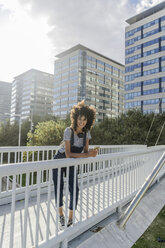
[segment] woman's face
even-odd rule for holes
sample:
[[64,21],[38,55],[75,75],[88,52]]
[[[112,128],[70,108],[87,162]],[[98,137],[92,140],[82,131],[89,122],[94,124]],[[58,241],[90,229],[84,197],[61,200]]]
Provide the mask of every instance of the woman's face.
[[77,128],[81,129],[81,130],[85,127],[87,123],[87,118],[86,120],[85,116],[79,116],[77,120]]

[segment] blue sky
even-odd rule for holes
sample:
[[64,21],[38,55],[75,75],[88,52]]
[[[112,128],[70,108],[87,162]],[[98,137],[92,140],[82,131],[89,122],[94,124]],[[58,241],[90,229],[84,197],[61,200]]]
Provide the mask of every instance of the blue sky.
[[124,64],[124,35],[126,23],[125,20],[148,8],[164,1],[160,0],[74,0],[4,0],[0,0],[0,69],[0,81],[12,81],[14,77],[32,68],[51,73],[53,74],[55,55],[79,43],[92,49],[112,59]]

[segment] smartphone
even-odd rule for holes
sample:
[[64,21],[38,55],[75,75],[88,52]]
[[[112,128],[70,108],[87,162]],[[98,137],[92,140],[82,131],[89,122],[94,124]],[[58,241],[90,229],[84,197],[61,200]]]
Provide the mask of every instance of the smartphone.
[[98,146],[93,148],[95,149],[93,150],[99,150],[101,148]]

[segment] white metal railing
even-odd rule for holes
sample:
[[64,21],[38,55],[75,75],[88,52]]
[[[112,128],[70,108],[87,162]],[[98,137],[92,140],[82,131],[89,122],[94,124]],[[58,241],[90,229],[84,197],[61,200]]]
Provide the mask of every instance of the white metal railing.
[[22,146],[20,147],[0,147],[0,164],[7,164],[14,163],[27,162],[36,161],[51,160],[56,152],[58,148],[58,146]]
[[[95,224],[107,215],[113,210],[125,204],[132,199],[143,183],[145,179],[151,172],[156,163],[164,151],[165,147],[161,147],[147,148],[142,150],[129,152],[99,155],[95,158],[75,159],[61,159],[57,160],[33,162],[9,164],[0,166],[0,189],[2,186],[2,179],[6,177],[12,177],[12,189],[7,191],[1,191],[0,196],[0,202],[4,200],[7,193],[11,198],[11,208],[4,216],[0,214],[0,223],[7,223],[2,218],[10,219],[10,232],[6,230],[5,224],[0,226],[0,235],[3,241],[3,247],[30,247],[34,246],[45,247],[52,247],[61,242],[65,243],[78,232],[80,233],[89,228],[89,226]],[[58,212],[58,207],[56,208],[54,202],[54,195],[51,197],[52,185],[52,169],[57,168],[60,174],[60,168],[67,167],[67,173],[65,182],[64,197],[64,212],[67,220],[68,199],[69,201],[68,190],[69,167],[74,166],[75,174],[79,167],[80,172],[79,179],[79,196],[78,207],[76,211],[73,208],[73,228],[65,228],[64,232],[59,231],[58,224],[59,217]],[[17,187],[16,182],[17,177],[22,178],[24,174],[24,186]],[[23,195],[24,200],[18,206],[16,201],[19,195]],[[36,174],[36,183],[30,184],[32,178],[32,174]],[[165,174],[165,168],[162,168],[157,177],[160,177]],[[20,233],[15,227],[22,226]],[[87,168],[85,178],[83,172],[85,167]],[[42,178],[46,170],[45,179],[43,183]],[[0,206],[0,210],[4,210],[4,206]],[[60,182],[58,179],[58,192]],[[43,189],[45,194],[41,195]],[[75,191],[75,181],[74,183],[74,193]],[[19,213],[21,210],[21,218]],[[20,242],[23,246],[19,246]]]
[[[23,146],[19,147],[0,147],[0,165],[5,164],[15,163],[26,162],[43,161],[48,160],[52,160],[54,156],[58,149],[58,146]],[[115,145],[101,145],[99,149],[98,154],[103,154],[121,152],[138,150],[143,149],[147,146],[143,145],[119,145],[121,146]],[[4,179],[3,177],[2,190],[4,191],[8,191],[11,189],[12,185],[12,178],[10,177],[5,177]],[[24,177],[20,176],[19,178],[17,175],[16,179],[16,183],[17,187],[24,186]],[[32,173],[31,177],[31,181],[30,183],[31,185],[36,182],[36,175]],[[46,182],[46,176],[44,175],[48,173],[45,171],[42,175],[42,182]],[[84,170],[83,172],[85,177],[86,171],[86,166],[84,166]],[[9,203],[10,202],[10,198],[6,199],[5,203]],[[91,148],[95,147],[94,145],[89,147]],[[91,171],[92,173],[92,169],[90,167]]]
[[[24,162],[42,161],[45,160],[52,160],[55,154],[58,149],[58,146],[24,146],[18,147],[0,147],[0,165],[3,164],[17,163]],[[147,146],[143,145],[100,145],[100,146],[98,154],[103,154],[121,152],[130,151],[134,151],[143,149]],[[92,148],[96,146],[92,145],[89,147]]]
[[150,174],[146,179],[144,183],[140,189],[139,190],[135,197],[132,201],[131,203],[123,214],[117,222],[117,223],[122,229],[125,226],[128,220],[134,211],[148,189],[159,172],[164,165],[165,163],[165,151],[155,166]]
[[[8,161],[8,164],[12,164],[22,162],[28,162],[41,161],[52,160],[58,148],[57,146],[42,146],[38,147],[16,147],[0,148],[1,160],[5,165]],[[147,146],[141,145],[123,145],[119,146],[113,145],[115,146],[100,146],[98,154],[104,154],[120,152],[139,150],[143,149]],[[10,191],[12,187],[12,180],[13,180],[11,176],[7,176],[2,179],[2,185],[1,190],[2,192],[6,192],[6,198],[3,198],[3,201],[0,201],[0,205],[5,203],[9,203],[11,202]],[[16,184],[17,188],[24,188],[25,184],[25,175],[17,175],[16,180]],[[48,171],[46,170],[42,172],[41,178],[42,188],[42,192],[45,193],[44,188],[45,188],[45,184],[47,181],[48,176]],[[34,174],[33,171],[30,175],[30,184],[34,191],[36,188],[36,171]],[[84,163],[83,170],[83,177],[87,177],[87,174],[92,175],[93,173],[93,167],[88,168]],[[18,194],[17,197],[18,200],[24,199],[24,195],[22,194]],[[80,178],[80,166],[78,166],[78,172]],[[99,170],[103,170],[103,166],[101,166]],[[96,147],[94,146],[90,146],[90,148]],[[97,172],[97,167],[96,170]]]

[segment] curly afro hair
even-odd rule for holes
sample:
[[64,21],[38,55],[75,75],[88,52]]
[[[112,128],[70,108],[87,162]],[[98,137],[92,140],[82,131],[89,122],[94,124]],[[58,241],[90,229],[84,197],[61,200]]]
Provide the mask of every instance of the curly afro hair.
[[96,111],[94,107],[86,105],[83,100],[76,105],[74,105],[71,111],[70,117],[71,121],[71,126],[76,132],[77,128],[77,120],[80,115],[80,117],[84,116],[87,120],[86,126],[84,127],[82,131],[85,132],[89,131],[92,127],[95,121],[96,117]]

